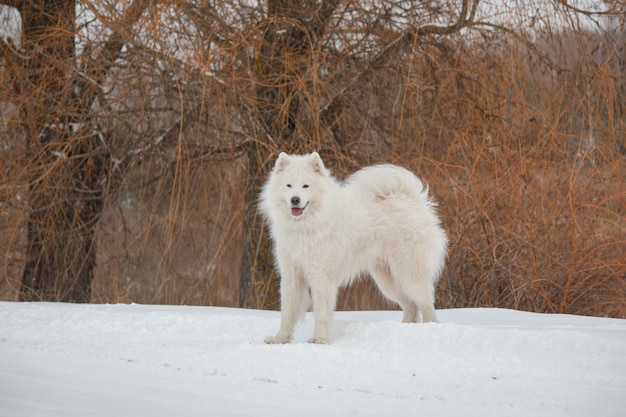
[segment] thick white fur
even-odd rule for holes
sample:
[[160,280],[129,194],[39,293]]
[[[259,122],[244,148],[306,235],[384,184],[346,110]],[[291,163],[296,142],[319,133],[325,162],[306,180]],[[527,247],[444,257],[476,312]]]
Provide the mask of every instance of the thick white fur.
[[[296,324],[312,303],[315,320],[315,329],[311,343],[327,343],[329,339],[329,328],[339,288],[366,271],[371,275],[384,295],[399,304],[404,311],[403,322],[417,322],[419,311],[424,322],[436,321],[434,306],[434,291],[446,257],[447,239],[428,194],[419,179],[406,169],[392,165],[379,165],[365,168],[353,174],[342,184],[332,177],[317,153],[305,155],[289,155],[281,153],[261,193],[260,210],[269,222],[276,262],[281,276],[281,324],[277,335],[266,339],[266,343],[290,343]],[[303,209],[300,215],[292,215],[292,205]]]

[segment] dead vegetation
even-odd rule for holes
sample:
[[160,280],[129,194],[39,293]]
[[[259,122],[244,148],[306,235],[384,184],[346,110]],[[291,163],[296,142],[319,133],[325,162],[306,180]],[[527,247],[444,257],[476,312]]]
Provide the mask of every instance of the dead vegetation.
[[[534,27],[518,27],[472,15],[476,2],[466,1],[467,11],[414,3],[403,10],[373,1],[370,9],[351,2],[321,1],[317,23],[310,27],[306,7],[298,12],[278,7],[291,2],[267,2],[275,7],[271,16],[264,7],[224,2],[220,8],[183,1],[157,7],[136,1],[123,13],[107,2],[77,9],[80,23],[97,13],[95,32],[81,29],[79,59],[103,59],[103,52],[122,42],[119,56],[93,72],[101,77],[88,111],[72,122],[83,130],[56,132],[43,143],[41,133],[59,125],[63,110],[30,116],[32,100],[41,100],[40,113],[52,94],[24,87],[22,59],[29,51],[17,41],[3,41],[0,74],[0,272],[0,298],[15,301],[24,290],[24,270],[29,261],[29,231],[37,189],[32,178],[50,177],[47,186],[74,184],[53,192],[62,213],[68,205],[80,209],[80,201],[94,193],[81,186],[85,163],[96,160],[103,164],[95,180],[102,205],[95,227],[95,258],[90,297],[91,302],[137,302],[235,306],[253,300],[257,307],[276,308],[278,296],[267,243],[256,235],[260,226],[252,205],[256,191],[278,151],[319,151],[338,178],[370,163],[391,162],[411,168],[431,186],[451,242],[448,263],[438,289],[437,308],[484,306],[547,312],[626,317],[626,41],[620,4],[607,2],[605,15],[572,13],[556,28],[538,10]],[[390,308],[370,282],[364,280],[340,295],[339,308],[371,309]],[[84,73],[75,69],[76,60],[56,66],[77,85]],[[442,32],[435,23],[446,16],[454,23]],[[60,295],[40,294],[41,299],[65,299]],[[241,282],[249,283],[246,297],[242,297]],[[69,268],[54,279],[67,279]],[[99,147],[84,148],[95,140]]]

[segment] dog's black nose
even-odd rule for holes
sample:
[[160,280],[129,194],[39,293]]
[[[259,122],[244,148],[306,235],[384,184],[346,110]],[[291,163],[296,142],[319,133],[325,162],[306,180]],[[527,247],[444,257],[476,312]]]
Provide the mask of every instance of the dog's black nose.
[[292,196],[291,201],[292,206],[299,206],[300,202],[300,198],[298,197],[293,197]]

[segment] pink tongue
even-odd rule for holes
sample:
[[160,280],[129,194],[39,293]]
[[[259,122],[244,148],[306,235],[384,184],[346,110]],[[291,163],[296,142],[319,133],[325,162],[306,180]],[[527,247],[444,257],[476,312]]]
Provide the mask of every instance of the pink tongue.
[[292,207],[291,210],[291,214],[296,217],[301,215],[303,211],[303,208]]

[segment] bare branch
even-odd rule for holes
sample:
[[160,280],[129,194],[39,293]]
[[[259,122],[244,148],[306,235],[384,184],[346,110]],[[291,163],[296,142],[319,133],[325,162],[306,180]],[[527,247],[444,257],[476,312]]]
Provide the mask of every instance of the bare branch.
[[5,6],[13,7],[18,9],[26,2],[23,0],[0,0],[0,5],[7,5]]
[[337,108],[338,102],[346,91],[353,86],[358,84],[373,71],[389,62],[391,58],[412,45],[421,38],[435,35],[440,36],[449,35],[457,32],[464,28],[475,25],[475,13],[480,0],[463,0],[462,9],[456,22],[450,26],[430,25],[422,26],[416,29],[414,28],[406,31],[384,47],[370,62],[363,71],[353,78],[351,83],[325,105],[321,116],[323,120],[328,119],[330,112]]
[[592,16],[613,15],[619,12],[617,10],[607,9],[609,10],[596,11],[588,10],[579,8],[571,4],[566,0],[556,0],[557,3],[560,4],[569,10],[588,16]]
[[463,0],[462,8],[457,20],[454,24],[446,26],[436,25],[428,25],[417,28],[414,32],[408,32],[409,38],[408,40],[412,41],[414,37],[418,37],[432,35],[449,35],[457,32],[463,28],[471,25],[478,5],[480,0],[475,0],[472,2],[471,11],[470,10],[470,0]]
[[332,15],[335,11],[341,1],[342,0],[323,0],[315,15],[315,26],[314,31],[316,36],[319,37],[326,29]]
[[87,83],[83,83],[83,91],[88,92],[84,98],[85,102],[90,103],[94,99],[97,92],[96,86],[99,84],[121,54],[124,44],[131,38],[130,33],[131,29],[151,3],[151,0],[135,0],[125,11],[119,22],[111,22],[103,16],[90,4],[86,3],[87,7],[100,19],[103,24],[113,30],[113,31],[96,57],[85,57],[86,62],[84,72]]

